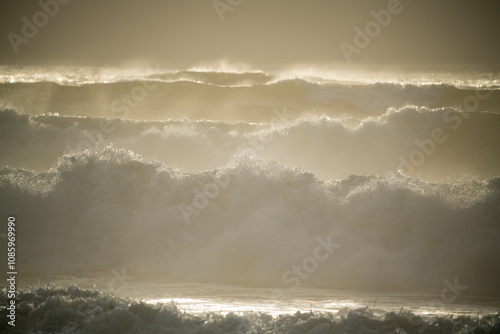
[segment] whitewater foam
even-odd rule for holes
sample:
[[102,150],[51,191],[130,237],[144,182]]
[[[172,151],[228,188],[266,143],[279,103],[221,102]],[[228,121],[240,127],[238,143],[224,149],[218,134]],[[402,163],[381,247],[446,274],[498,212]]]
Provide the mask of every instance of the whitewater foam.
[[[372,332],[442,332],[471,331],[498,332],[498,315],[474,305],[498,302],[500,269],[500,155],[498,136],[500,129],[500,94],[498,77],[489,73],[426,74],[410,79],[414,72],[378,76],[315,71],[300,73],[202,69],[145,72],[110,69],[80,69],[65,75],[61,69],[0,67],[0,211],[16,217],[17,260],[20,282],[55,282],[55,287],[29,290],[25,285],[19,295],[18,316],[26,331],[75,333],[120,331],[151,332]],[[309,314],[288,312],[293,307],[304,311],[308,297],[319,305],[316,291],[350,293],[355,290],[363,296],[380,296],[380,309],[349,304],[346,309],[333,309],[342,298],[336,295],[328,307],[311,308]],[[218,295],[209,300],[190,295],[193,286],[224,294],[219,284],[237,289],[239,295],[231,302]],[[81,287],[100,282],[135,300],[124,300],[96,290],[88,291],[66,285],[68,277]],[[245,313],[254,303],[255,292],[272,291],[263,314]],[[444,306],[440,311],[412,302],[429,295]],[[212,311],[184,313],[178,307],[187,303],[206,305]],[[143,303],[168,298],[168,291],[180,303],[176,306],[151,305]],[[409,296],[399,311],[394,295]],[[132,294],[136,291],[159,292],[146,298]],[[185,290],[171,290],[178,283],[193,285]],[[286,297],[295,293],[302,297],[298,303]],[[7,256],[1,256],[0,265],[6,266]],[[383,297],[389,297],[391,305],[383,304]],[[218,306],[229,312],[214,312]],[[241,305],[237,315],[229,313]]]
[[[445,278],[458,276],[470,286],[470,293],[499,296],[498,284],[499,224],[500,181],[496,178],[481,182],[432,183],[399,175],[385,177],[352,175],[348,179],[323,181],[306,171],[261,159],[243,156],[224,167],[232,178],[199,214],[192,217],[194,225],[186,224],[179,210],[179,205],[191,203],[194,196],[217,177],[221,170],[187,173],[167,168],[159,162],[148,161],[128,151],[106,148],[67,156],[60,160],[57,169],[39,174],[27,171],[5,168],[1,172],[1,211],[23,212],[19,232],[30,247],[19,254],[19,266],[25,272],[65,272],[75,270],[113,268],[126,265],[138,272],[160,275],[167,280],[218,282],[256,286],[283,286],[281,278],[284,271],[311,255],[317,237],[332,234],[334,242],[344,245],[303,284],[316,287],[407,290],[433,290]],[[41,234],[45,235],[43,243],[35,242]],[[20,210],[30,206],[30,213]]]
[[[500,164],[497,135],[500,130],[500,114],[486,112],[462,113],[451,108],[431,109],[413,106],[400,109],[391,109],[381,115],[360,121],[353,118],[333,118],[311,115],[298,118],[292,111],[283,112],[284,118],[278,123],[237,123],[181,120],[177,121],[127,121],[118,119],[69,117],[49,115],[31,117],[11,110],[0,111],[0,139],[2,143],[0,154],[0,164],[18,168],[23,167],[40,171],[49,169],[63,153],[75,153],[108,145],[133,151],[145,157],[158,160],[170,167],[188,172],[213,169],[225,165],[234,157],[243,153],[256,155],[285,164],[301,167],[313,172],[322,179],[345,178],[352,174],[372,174],[383,176],[401,170],[431,180],[473,179],[484,180],[497,175]],[[442,132],[440,143],[435,142],[432,151],[428,148],[421,149],[422,142],[429,142],[437,128]],[[415,152],[424,156],[425,161],[419,165],[405,166],[400,161],[411,161]]]
[[[38,333],[124,333],[129,332],[140,333],[163,332],[190,333],[194,332],[233,333],[261,332],[284,333],[290,332],[311,333],[352,332],[361,333],[374,331],[383,332],[455,333],[460,332],[480,331],[484,333],[495,333],[500,327],[500,314],[476,316],[459,316],[455,317],[441,316],[434,317],[417,315],[407,311],[384,312],[366,307],[357,309],[343,309],[335,314],[309,311],[284,314],[274,318],[265,313],[255,312],[248,312],[244,314],[209,312],[194,314],[183,312],[174,302],[162,304],[152,305],[142,302],[119,298],[94,290],[84,290],[73,287],[67,288],[40,288],[21,292],[19,296],[18,321],[17,328],[25,332],[34,331]],[[7,330],[6,325],[3,321],[0,329]]]

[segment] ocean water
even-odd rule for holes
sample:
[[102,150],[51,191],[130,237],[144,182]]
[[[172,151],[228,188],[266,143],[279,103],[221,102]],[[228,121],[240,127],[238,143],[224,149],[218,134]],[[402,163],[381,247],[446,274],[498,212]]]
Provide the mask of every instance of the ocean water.
[[[250,70],[193,68],[185,70],[152,69],[0,67],[0,213],[16,217],[17,331],[39,333],[500,333],[500,74],[477,71],[428,72],[412,70],[360,71],[304,69],[270,72]],[[6,243],[2,242],[1,267],[7,268]],[[7,285],[3,285],[2,306],[7,304]],[[14,330],[2,320],[1,331]],[[5,240],[6,227],[0,230],[0,242]]]

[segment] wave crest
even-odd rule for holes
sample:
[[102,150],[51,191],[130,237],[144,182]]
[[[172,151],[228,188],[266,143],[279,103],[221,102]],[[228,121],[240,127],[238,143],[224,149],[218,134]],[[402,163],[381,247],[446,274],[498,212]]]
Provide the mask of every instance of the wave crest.
[[[246,156],[236,160],[225,168],[204,172],[182,173],[124,151],[108,148],[103,151],[87,152],[63,158],[56,170],[39,174],[5,168],[0,175],[0,209],[4,212],[23,212],[18,229],[26,246],[19,254],[19,268],[24,272],[66,272],[76,270],[95,270],[125,266],[138,273],[150,273],[168,281],[216,282],[256,286],[290,287],[290,281],[283,278],[284,273],[310,256],[321,238],[341,245],[318,269],[300,284],[305,286],[354,289],[428,290],[441,286],[442,279],[456,277],[469,286],[468,293],[500,296],[497,283],[500,248],[499,221],[500,184],[497,179],[480,182],[431,183],[420,179],[396,175],[391,177],[353,176],[343,180],[322,181],[306,171]],[[206,205],[195,205],[198,196],[205,196]],[[192,210],[187,220],[184,212],[189,205]],[[45,235],[44,242],[38,242],[41,234]]]

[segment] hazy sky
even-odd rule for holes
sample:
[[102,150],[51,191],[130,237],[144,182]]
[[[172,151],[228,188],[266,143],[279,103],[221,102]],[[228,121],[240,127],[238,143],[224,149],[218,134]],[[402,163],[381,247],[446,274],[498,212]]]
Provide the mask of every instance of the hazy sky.
[[[301,63],[348,63],[339,45],[345,42],[355,47],[355,26],[364,30],[367,23],[374,20],[369,11],[380,11],[396,0],[356,1],[308,0],[219,0],[232,10],[224,11],[222,21],[211,0],[72,0],[60,5],[53,17],[38,12],[42,9],[37,1],[1,0],[0,5],[0,64],[31,64],[119,65],[145,61],[175,66],[185,66],[218,60],[224,58],[260,66]],[[500,0],[469,1],[449,0],[400,0],[399,13],[393,14],[386,28],[379,24],[380,32],[375,32],[368,45],[351,54],[351,64],[375,63],[380,64],[498,63],[500,59]],[[32,24],[35,18],[40,26],[29,38],[23,37],[24,16]],[[16,54],[11,40],[18,44]],[[48,4],[56,0],[41,0]]]

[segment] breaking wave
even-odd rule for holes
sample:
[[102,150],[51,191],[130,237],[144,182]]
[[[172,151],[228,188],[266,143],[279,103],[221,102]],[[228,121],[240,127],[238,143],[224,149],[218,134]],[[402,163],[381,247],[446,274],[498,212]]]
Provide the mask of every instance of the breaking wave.
[[29,247],[19,252],[19,270],[26,273],[51,273],[126,267],[132,272],[156,276],[168,281],[216,282],[241,285],[288,287],[298,279],[283,274],[294,265],[299,265],[313,253],[319,242],[340,244],[318,268],[314,275],[299,281],[300,285],[315,287],[402,291],[429,291],[441,286],[443,279],[457,277],[469,287],[468,293],[489,296],[500,296],[497,279],[500,274],[500,181],[498,177],[483,181],[430,182],[397,174],[387,177],[354,175],[338,180],[321,180],[310,172],[252,156],[236,156],[225,168],[187,173],[168,168],[162,162],[146,160],[128,150],[108,148],[66,155],[59,160],[57,168],[40,173],[19,169],[4,168],[0,173],[0,211],[18,213],[18,233]]
[[430,109],[412,106],[399,109],[390,109],[382,115],[361,120],[311,115],[297,118],[293,110],[275,108],[274,114],[277,121],[270,123],[259,123],[179,120],[161,121],[140,121],[87,117],[72,117],[52,115],[31,116],[11,110],[0,111],[0,164],[14,168],[24,168],[43,171],[55,166],[58,158],[65,153],[72,154],[111,145],[115,148],[130,150],[146,158],[159,160],[167,166],[186,172],[212,169],[225,165],[234,157],[242,154],[259,156],[288,165],[299,166],[324,179],[345,178],[352,174],[378,175],[383,176],[400,171],[429,180],[471,179],[484,180],[497,176],[500,165],[500,152],[498,144],[498,134],[500,130],[500,114],[489,112],[464,113],[452,108]]
[[138,78],[131,77],[94,81],[61,82],[53,78],[19,78],[0,83],[0,108],[14,108],[22,112],[32,114],[55,113],[72,116],[95,116],[116,117],[140,120],[163,120],[174,119],[209,120],[235,122],[270,122],[274,116],[271,110],[277,106],[286,106],[296,111],[297,116],[312,115],[325,115],[331,117],[352,117],[361,119],[382,114],[390,107],[401,108],[407,105],[415,105],[431,108],[454,107],[464,110],[482,110],[500,112],[500,85],[482,81],[476,86],[456,86],[450,83],[435,83],[421,84],[405,82],[355,82],[302,77],[281,77],[261,72],[229,73],[182,71],[164,74],[154,74]]
[[[500,313],[478,317],[462,316],[453,317],[447,316],[424,317],[415,315],[406,311],[380,313],[368,308],[360,309],[344,309],[336,314],[313,312],[298,312],[292,315],[282,315],[276,318],[262,313],[249,313],[241,315],[230,313],[226,315],[212,312],[196,315],[185,313],[179,310],[175,303],[156,305],[151,305],[141,302],[118,298],[95,290],[85,290],[72,287],[66,288],[42,288],[21,292],[18,297],[16,328],[22,332],[51,333],[204,333],[328,333],[336,332],[343,333],[421,333],[425,334],[436,333],[497,333],[500,329]],[[4,320],[0,328],[5,331],[9,327]],[[0,313],[6,319],[7,311],[3,308]],[[2,295],[2,301],[7,301],[5,289]]]
[[[374,309],[345,309],[338,313],[318,312],[287,314],[276,308],[266,314],[183,313],[177,305],[151,305],[93,290],[63,286],[64,277],[72,277],[83,286],[120,269],[162,298],[161,288],[147,283],[237,286],[237,302],[245,302],[244,295],[258,289],[278,291],[289,288],[317,301],[318,288],[411,296],[443,295],[443,283],[460,287],[475,302],[500,298],[500,145],[500,79],[491,73],[428,73],[412,79],[413,72],[401,73],[396,79],[339,75],[314,71],[270,73],[245,69],[231,72],[195,69],[165,72],[82,68],[67,70],[0,66],[0,213],[16,217],[16,268],[22,275],[16,309],[21,332],[102,333],[114,332],[219,333],[423,332],[499,332],[499,314],[469,316],[478,310],[473,304],[464,306],[466,313],[455,312],[453,305],[435,316],[413,314],[408,311],[393,312],[393,299],[379,312]],[[28,281],[59,279],[56,288],[25,289]],[[408,310],[424,314],[418,303]],[[6,267],[7,256],[0,256],[0,266]]]

